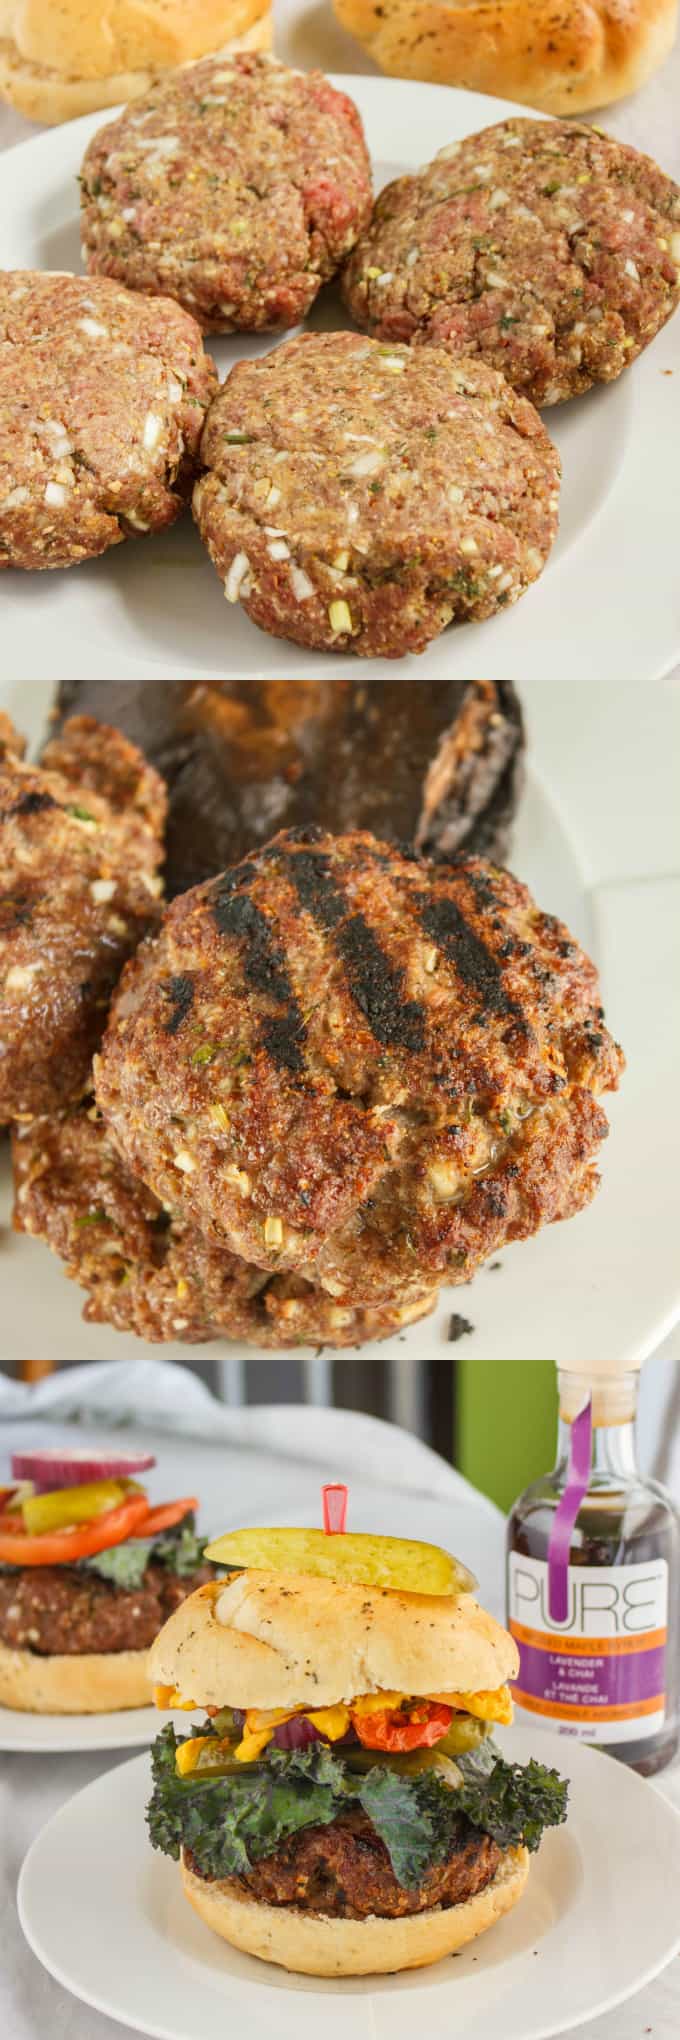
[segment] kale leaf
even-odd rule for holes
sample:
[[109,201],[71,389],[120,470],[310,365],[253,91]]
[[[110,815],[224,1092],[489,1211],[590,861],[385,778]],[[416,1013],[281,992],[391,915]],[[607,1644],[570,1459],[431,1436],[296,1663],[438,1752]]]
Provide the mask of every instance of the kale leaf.
[[442,1784],[435,1770],[407,1776],[377,1762],[358,1783],[357,1798],[387,1849],[396,1879],[406,1889],[418,1889],[432,1865],[444,1862],[453,1854],[456,1842],[466,1824],[457,1792]]
[[395,1876],[404,1888],[418,1888],[431,1866],[448,1860],[469,1825],[493,1836],[503,1849],[524,1841],[529,1851],[537,1848],[544,1826],[559,1824],[566,1816],[567,1786],[557,1773],[534,1761],[525,1767],[509,1764],[488,1745],[460,1759],[463,1785],[452,1789],[435,1768],[406,1775],[378,1757],[367,1772],[355,1773],[342,1755],[321,1744],[290,1752],[269,1747],[263,1759],[218,1777],[208,1771],[177,1777],[175,1762],[177,1739],[171,1723],[159,1735],[153,1750],[153,1791],[147,1814],[151,1845],[177,1858],[182,1846],[194,1851],[203,1871],[218,1878],[242,1873],[298,1831],[312,1825],[327,1825],[351,1803],[361,1805],[387,1849]]
[[151,1845],[177,1859],[181,1846],[194,1851],[203,1871],[220,1878],[247,1872],[251,1863],[273,1852],[282,1840],[308,1825],[328,1825],[338,1812],[337,1789],[342,1793],[342,1781],[330,1750],[274,1752],[267,1763],[244,1765],[241,1771],[216,1779],[207,1773],[178,1778],[175,1774],[176,1733],[169,1723],[154,1746],[152,1765],[154,1787],[147,1814]]
[[80,1561],[79,1565],[120,1588],[134,1590],[140,1587],[147,1567],[151,1561],[161,1564],[180,1577],[190,1576],[203,1562],[206,1540],[196,1536],[193,1513],[189,1513],[176,1528],[158,1534],[155,1538],[131,1538],[92,1557]]
[[[561,1824],[567,1817],[568,1786],[558,1773],[533,1759],[525,1766],[506,1762],[490,1744],[480,1746],[485,1753],[485,1763],[479,1761],[481,1750],[467,1753],[458,1759],[464,1782],[456,1795],[459,1806],[474,1826],[486,1830],[503,1849],[522,1842],[531,1853],[538,1848],[545,1827]],[[489,1754],[493,1760],[492,1767],[485,1770]]]

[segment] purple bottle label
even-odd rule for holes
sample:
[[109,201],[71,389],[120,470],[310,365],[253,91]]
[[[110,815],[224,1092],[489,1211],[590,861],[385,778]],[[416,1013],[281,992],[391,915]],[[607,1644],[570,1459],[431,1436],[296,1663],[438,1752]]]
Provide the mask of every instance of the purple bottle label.
[[619,1567],[566,1567],[566,1603],[560,1616],[554,1617],[550,1563],[512,1552],[509,1562],[509,1628],[519,1648],[520,1668],[513,1695],[518,1706],[545,1719],[560,1732],[586,1741],[614,1743],[655,1736],[664,1723],[668,1600],[668,1566],[663,1558]]

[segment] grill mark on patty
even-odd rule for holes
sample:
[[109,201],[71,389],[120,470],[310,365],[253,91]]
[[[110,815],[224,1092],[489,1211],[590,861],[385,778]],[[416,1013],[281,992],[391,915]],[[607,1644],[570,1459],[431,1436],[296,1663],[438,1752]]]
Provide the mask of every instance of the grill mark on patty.
[[195,988],[192,976],[179,974],[170,978],[163,988],[165,995],[173,1009],[165,1023],[164,1032],[170,1035],[176,1035],[193,1006]]
[[469,924],[454,901],[447,898],[432,902],[426,895],[418,895],[416,900],[422,927],[442,951],[462,981],[482,999],[485,1010],[501,1017],[514,1019],[526,1034],[530,1030],[521,1005],[507,994],[497,960]]
[[401,998],[404,974],[401,968],[394,968],[386,958],[372,930],[360,914],[352,917],[338,933],[337,945],[347,969],[353,999],[367,1019],[373,1035],[382,1045],[405,1048],[415,1053],[423,1050],[425,1043],[425,1010],[418,1002]]
[[324,932],[333,935],[335,947],[346,968],[352,998],[366,1019],[373,1035],[383,1046],[404,1048],[417,1053],[425,1047],[425,1010],[419,1003],[402,998],[404,975],[402,968],[393,966],[382,949],[373,930],[361,914],[349,914],[347,898],[332,876],[326,855],[295,852],[286,858],[286,866],[301,903]]
[[244,944],[243,970],[248,984],[281,1006],[281,1013],[262,1017],[260,1040],[277,1066],[286,1068],[293,1074],[302,1074],[305,1068],[303,1049],[306,1038],[306,1028],[297,998],[288,973],[285,953],[273,935],[270,922],[247,892],[237,892],[236,885],[243,875],[251,882],[255,875],[253,867],[243,866],[222,878],[212,893],[213,914],[220,934],[232,936]]
[[18,816],[27,816],[57,807],[58,804],[47,791],[32,790],[24,794],[3,811],[3,818],[10,818]]

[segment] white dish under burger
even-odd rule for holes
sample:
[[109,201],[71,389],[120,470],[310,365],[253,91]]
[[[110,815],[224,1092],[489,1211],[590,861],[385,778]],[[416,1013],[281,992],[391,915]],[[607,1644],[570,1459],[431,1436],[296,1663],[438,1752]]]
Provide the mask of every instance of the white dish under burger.
[[545,1732],[516,1727],[498,1737],[505,1755],[523,1763],[535,1755],[571,1780],[568,1825],[545,1834],[520,1904],[476,1943],[429,1969],[376,1979],[314,1981],[253,1961],[217,1939],[186,1905],[176,1866],[149,1849],[143,1813],[151,1784],[146,1754],[108,1772],[65,1804],[33,1842],[22,1868],[18,1893],[21,1924],[33,1952],[60,1984],[98,2011],[161,2040],[223,2040],[225,2031],[247,2032],[249,2040],[314,2040],[321,2025],[328,2040],[344,2040],[349,2020],[358,2040],[410,2040],[419,2018],[433,2040],[448,2040],[454,2030],[469,2040],[546,2040],[619,2004],[660,1972],[680,1947],[677,1894],[680,1871],[680,1818],[654,1788],[614,1760]]

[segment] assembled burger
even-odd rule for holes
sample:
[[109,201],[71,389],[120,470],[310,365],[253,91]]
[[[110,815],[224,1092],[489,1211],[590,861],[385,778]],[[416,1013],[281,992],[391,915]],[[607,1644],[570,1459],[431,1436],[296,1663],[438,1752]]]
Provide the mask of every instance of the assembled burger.
[[399,1540],[301,1531],[252,1531],[229,1534],[208,1546],[207,1556],[232,1572],[200,1588],[173,1613],[150,1651],[150,1669],[158,1706],[203,1710],[207,1717],[181,1738],[169,1724],[156,1739],[148,1823],[152,1845],[180,1862],[185,1895],[207,1925],[238,1948],[293,1971],[336,1976],[393,1971],[433,1963],[483,1932],[520,1899],[543,1829],[565,1819],[567,1789],[556,1773],[535,1762],[523,1767],[506,1762],[490,1740],[493,1726],[513,1717],[508,1681],[517,1676],[518,1655],[512,1638],[477,1604],[472,1576],[443,1549]]
[[22,1711],[63,1714],[98,1713],[149,1705],[151,1696],[147,1665],[149,1646],[172,1611],[215,1572],[204,1560],[204,1542],[197,1538],[194,1525],[195,1497],[152,1504],[138,1476],[155,1465],[153,1455],[44,1451],[13,1455],[12,1485],[0,1490],[0,1705]]

